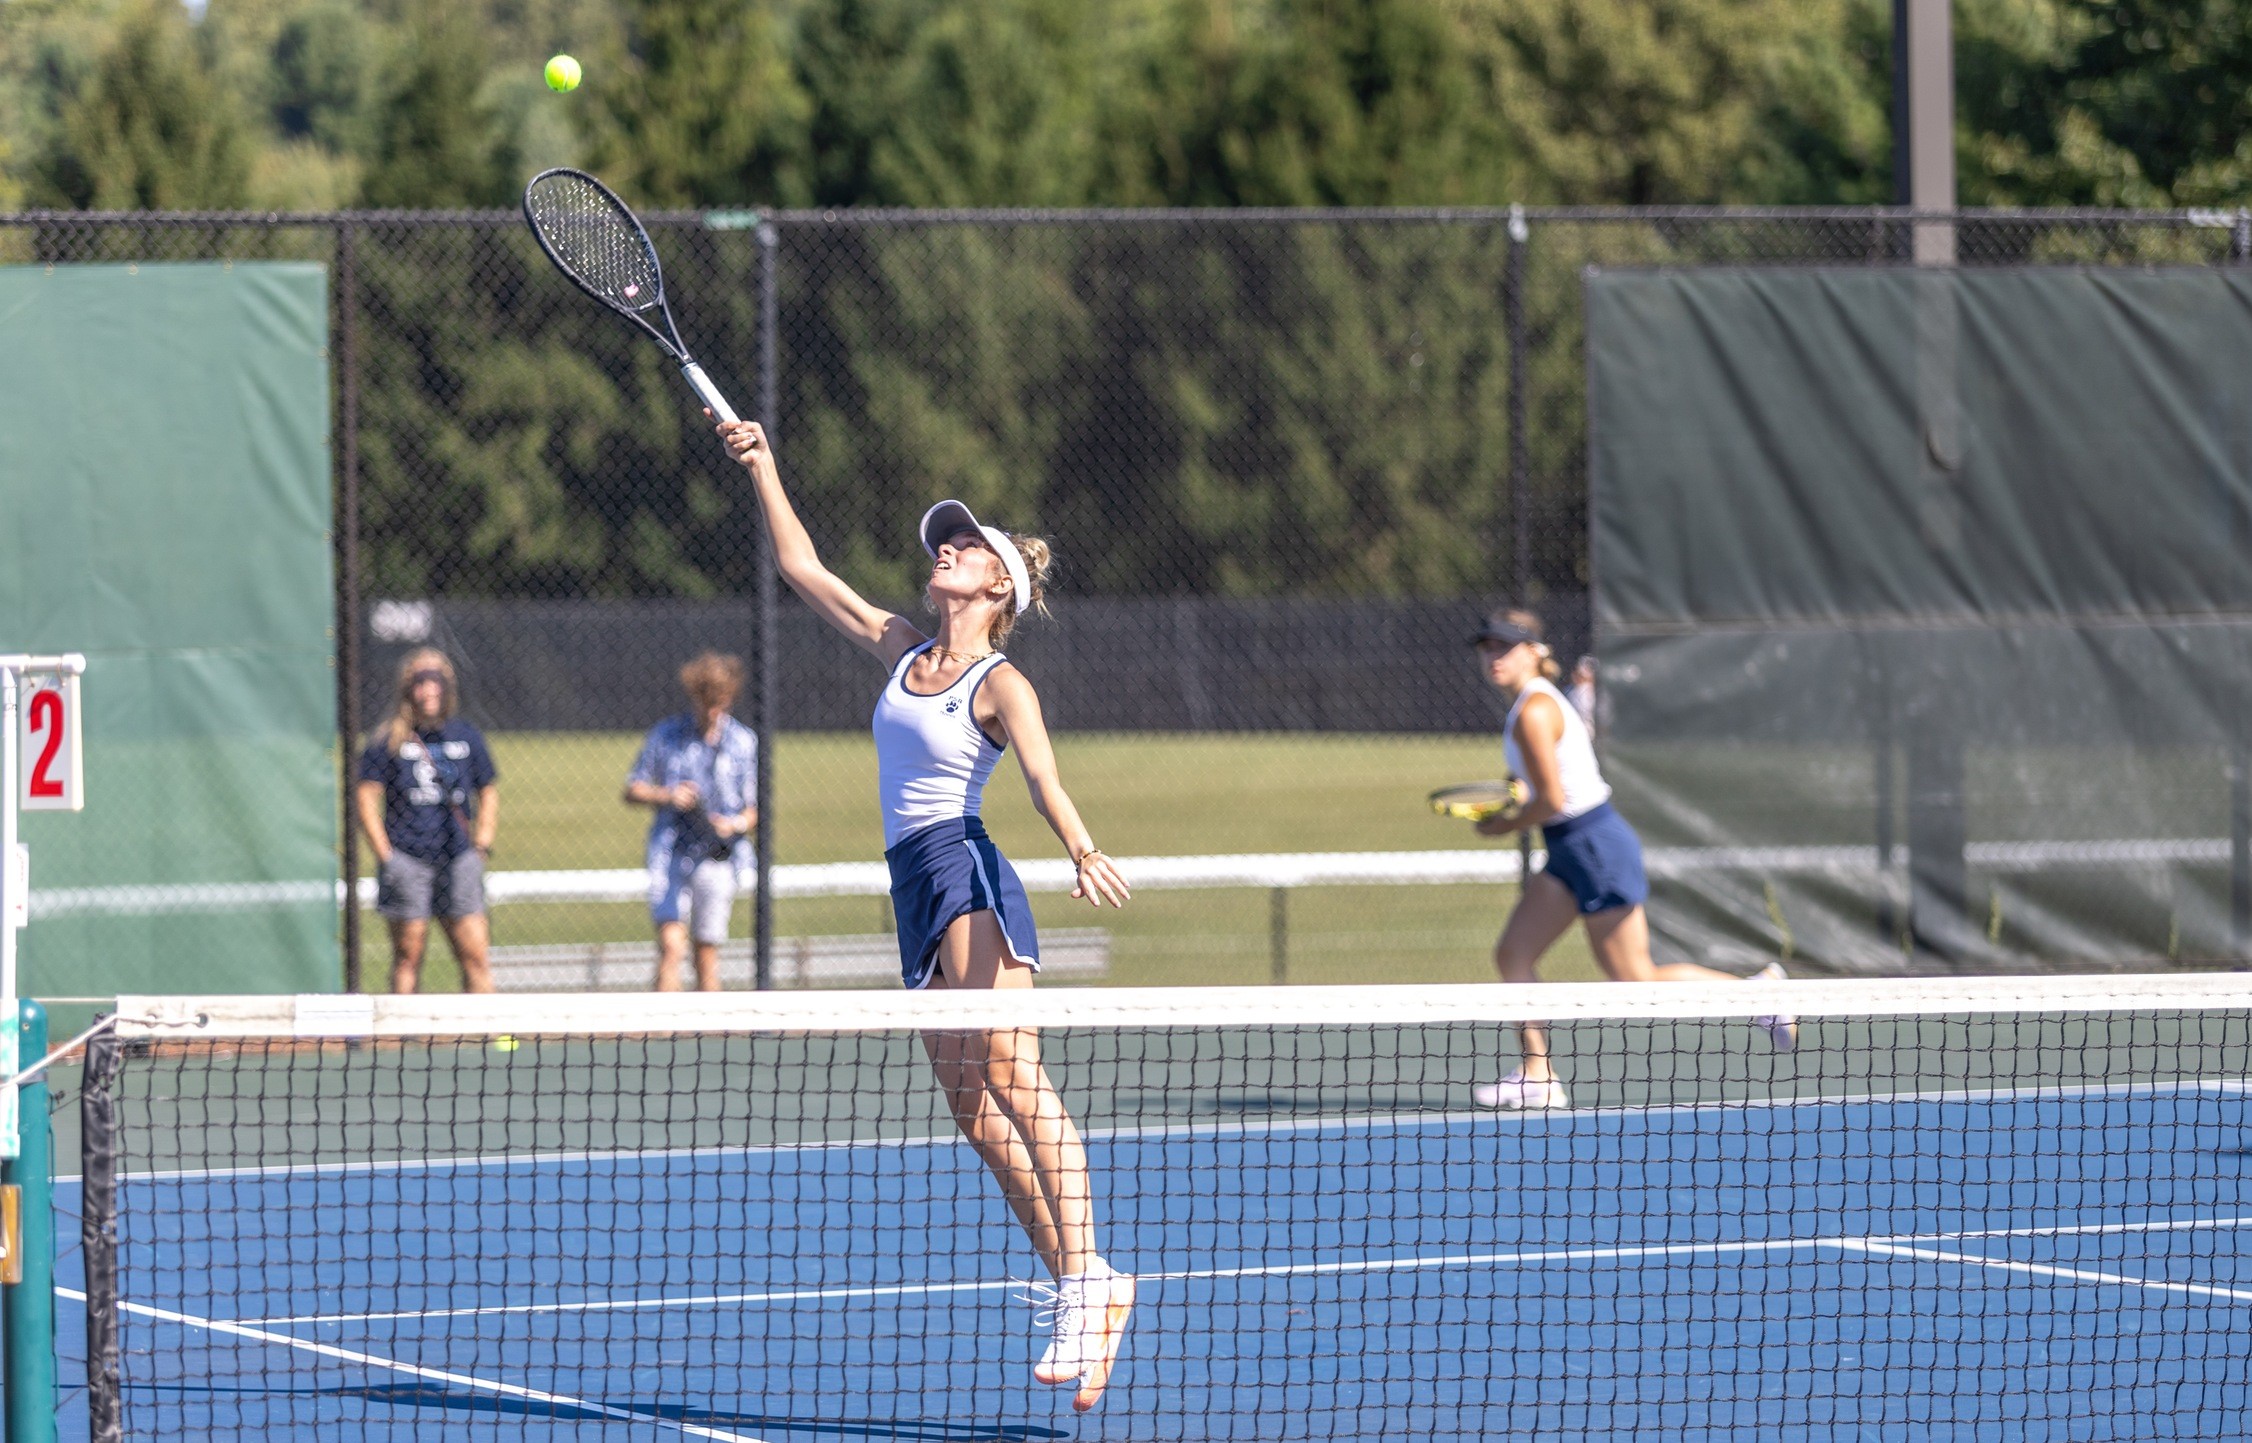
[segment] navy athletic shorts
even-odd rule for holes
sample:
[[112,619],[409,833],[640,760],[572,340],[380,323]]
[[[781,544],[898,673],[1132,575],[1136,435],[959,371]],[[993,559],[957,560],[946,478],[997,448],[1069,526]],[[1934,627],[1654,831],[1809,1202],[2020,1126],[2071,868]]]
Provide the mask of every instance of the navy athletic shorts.
[[1038,940],[1029,900],[1013,867],[991,842],[979,818],[967,817],[928,824],[906,835],[887,852],[903,982],[910,991],[927,987],[937,970],[937,949],[948,926],[957,918],[985,909],[994,912],[1014,959],[1038,970]]
[[1541,826],[1547,854],[1543,874],[1554,878],[1570,889],[1583,916],[1646,902],[1648,889],[1640,841],[1633,829],[1607,801],[1573,818],[1546,821]]

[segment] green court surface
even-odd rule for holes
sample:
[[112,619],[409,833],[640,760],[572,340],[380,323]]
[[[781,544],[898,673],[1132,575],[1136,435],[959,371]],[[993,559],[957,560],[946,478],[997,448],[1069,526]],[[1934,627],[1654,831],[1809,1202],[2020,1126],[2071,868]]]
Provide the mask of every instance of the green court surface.
[[[1422,801],[1432,788],[1501,772],[1498,742],[1482,737],[1369,735],[1066,734],[1055,739],[1063,781],[1100,845],[1117,857],[1265,852],[1406,851],[1513,845],[1476,839],[1465,824],[1432,817]],[[1446,885],[1302,888],[1287,895],[1290,981],[1480,981],[1491,976],[1489,950],[1515,895],[1510,887]],[[619,800],[639,739],[628,733],[502,733],[491,738],[502,776],[497,869],[631,868],[639,864],[648,814]],[[1111,985],[1255,983],[1272,979],[1272,893],[1241,888],[1144,893],[1122,912],[1092,910],[1062,895],[1034,898],[1043,926],[1102,925],[1114,934]],[[872,743],[862,734],[786,733],[775,748],[777,860],[784,863],[874,861],[882,854]],[[640,904],[541,903],[497,907],[492,918],[497,944],[632,939],[650,932]],[[1005,759],[987,791],[985,819],[1004,851],[1021,860],[1060,853],[1060,846],[1035,813],[1013,759]],[[890,925],[885,898],[857,897],[779,901],[776,930],[782,935],[883,932]],[[1555,950],[1548,974],[1562,981],[1596,976],[1577,930]],[[379,921],[368,913],[363,933],[363,977],[379,986],[388,952]],[[458,974],[442,942],[433,942],[424,990],[458,988]],[[736,935],[748,934],[748,903],[738,903]]]

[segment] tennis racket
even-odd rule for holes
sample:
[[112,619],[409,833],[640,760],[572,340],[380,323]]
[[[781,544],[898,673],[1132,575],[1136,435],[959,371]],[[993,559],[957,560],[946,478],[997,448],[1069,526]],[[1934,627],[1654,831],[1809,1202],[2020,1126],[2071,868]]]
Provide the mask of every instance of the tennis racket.
[[[522,203],[527,222],[547,257],[574,285],[645,332],[678,363],[683,378],[718,420],[732,423],[739,418],[689,352],[668,309],[659,259],[642,225],[622,200],[592,175],[569,167],[541,171],[528,183]],[[651,315],[662,319],[663,329],[652,323]]]
[[1529,790],[1522,780],[1513,778],[1506,781],[1480,781],[1442,788],[1430,794],[1428,800],[1432,810],[1439,815],[1476,822],[1500,815],[1511,814],[1522,808],[1529,797]]

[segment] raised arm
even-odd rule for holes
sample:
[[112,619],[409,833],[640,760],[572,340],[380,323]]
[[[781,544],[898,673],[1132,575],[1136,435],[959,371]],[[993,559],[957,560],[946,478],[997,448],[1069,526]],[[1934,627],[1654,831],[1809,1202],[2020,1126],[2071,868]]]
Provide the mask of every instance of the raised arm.
[[889,663],[924,638],[907,619],[871,604],[823,565],[810,537],[786,495],[770,447],[758,422],[739,421],[719,424],[716,428],[731,456],[749,470],[783,579],[827,622],[873,655]]
[[1128,884],[1107,856],[1097,849],[1058,777],[1054,755],[1034,688],[1012,665],[998,664],[979,688],[980,708],[991,706],[990,719],[998,722],[1016,752],[1034,807],[1049,824],[1075,863],[1076,879],[1072,894],[1098,907],[1105,902],[1122,907],[1131,894]]

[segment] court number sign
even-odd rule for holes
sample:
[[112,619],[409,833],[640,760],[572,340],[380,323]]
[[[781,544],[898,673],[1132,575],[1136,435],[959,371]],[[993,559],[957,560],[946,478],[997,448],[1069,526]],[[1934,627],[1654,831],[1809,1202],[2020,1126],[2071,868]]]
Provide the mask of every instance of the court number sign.
[[82,738],[79,677],[71,674],[34,674],[25,675],[20,703],[19,767],[20,807],[26,811],[79,811],[84,807]]

